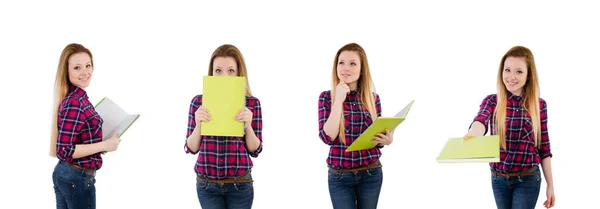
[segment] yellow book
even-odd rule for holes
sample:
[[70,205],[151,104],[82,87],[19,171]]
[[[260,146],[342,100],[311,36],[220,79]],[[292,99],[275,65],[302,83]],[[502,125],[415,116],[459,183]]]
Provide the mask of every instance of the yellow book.
[[216,136],[225,136],[240,137],[244,136],[244,124],[234,119],[241,109],[245,108],[246,82],[245,77],[223,76],[204,76],[203,81],[202,106],[208,109],[208,111],[211,116],[211,121],[201,123],[201,135]]
[[462,163],[485,162],[500,162],[499,156],[500,154],[500,144],[498,135],[494,135],[490,136],[485,136],[473,137],[468,139],[458,138],[450,138],[446,143],[436,159],[438,163]]
[[372,141],[377,134],[380,133],[385,134],[386,129],[392,131],[401,123],[405,120],[408,113],[414,102],[414,100],[412,100],[399,112],[395,116],[391,117],[379,117],[358,137],[344,152],[349,152],[362,150],[374,148],[377,144]]

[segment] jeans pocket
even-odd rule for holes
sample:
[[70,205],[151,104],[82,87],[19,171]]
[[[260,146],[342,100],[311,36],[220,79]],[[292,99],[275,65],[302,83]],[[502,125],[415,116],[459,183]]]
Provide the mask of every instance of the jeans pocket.
[[253,187],[253,183],[251,182],[247,183],[240,183],[234,184],[234,186],[236,190],[236,191],[241,192],[246,192],[250,191]]
[[328,171],[328,180],[330,181],[337,182],[342,180],[343,178],[343,174],[338,171],[334,171],[330,169]]
[[61,192],[62,196],[63,197],[69,199],[69,200],[74,198],[75,197],[76,185],[74,181],[69,180],[68,176],[65,177],[61,177],[58,173],[54,173],[55,183],[55,187]]

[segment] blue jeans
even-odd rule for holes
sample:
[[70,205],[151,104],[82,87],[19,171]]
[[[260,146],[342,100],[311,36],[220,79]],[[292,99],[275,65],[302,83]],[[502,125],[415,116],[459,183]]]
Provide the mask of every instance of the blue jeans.
[[[356,172],[342,172],[329,168],[328,175],[328,180],[330,196],[332,203],[334,209],[376,209],[383,179],[383,175],[382,168],[370,168],[367,170]],[[375,166],[381,166],[380,162],[376,162]]]
[[537,166],[525,173],[530,175],[524,175],[505,177],[494,174],[491,175],[492,187],[496,204],[498,209],[534,209],[537,202],[540,190],[541,179],[539,167]]
[[56,205],[57,209],[96,209],[95,183],[95,174],[88,171],[80,171],[70,166],[65,162],[59,160],[53,172],[52,177],[56,198]]
[[[209,182],[205,179],[201,178],[197,175],[196,181],[196,185],[198,197],[202,209],[251,209],[254,197],[253,182],[243,183],[232,183],[221,184],[214,182]],[[251,174],[247,174],[247,175],[239,180],[252,180]]]

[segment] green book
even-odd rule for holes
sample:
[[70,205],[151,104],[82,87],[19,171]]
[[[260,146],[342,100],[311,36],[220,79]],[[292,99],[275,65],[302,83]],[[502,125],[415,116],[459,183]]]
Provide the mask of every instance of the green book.
[[121,109],[117,104],[107,97],[105,97],[94,107],[95,111],[99,114],[103,121],[102,128],[103,140],[105,140],[115,136],[116,133],[119,133],[120,138],[135,121],[139,118],[140,114],[130,114]]
[[484,162],[500,162],[500,144],[498,135],[493,135],[489,136],[485,136],[473,137],[468,139],[458,138],[450,138],[446,143],[436,159],[438,163],[461,163]]
[[408,113],[414,102],[414,100],[408,104],[399,112],[395,116],[391,117],[378,117],[352,144],[344,151],[349,152],[356,151],[374,148],[378,143],[371,142],[377,134],[381,133],[385,134],[386,129],[393,131],[398,125],[404,121]]
[[245,108],[246,84],[245,77],[227,76],[204,76],[203,81],[202,106],[208,109],[212,121],[207,122],[200,123],[201,135],[216,136],[229,136],[240,137],[244,136],[244,123],[236,120],[235,119],[241,109]]

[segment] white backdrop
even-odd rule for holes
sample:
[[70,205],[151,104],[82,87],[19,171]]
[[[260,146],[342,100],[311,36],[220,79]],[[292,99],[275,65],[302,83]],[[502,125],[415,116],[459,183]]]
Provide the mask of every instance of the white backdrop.
[[[0,189],[3,195],[0,208],[55,208],[51,174],[57,160],[47,156],[53,80],[61,51],[69,42],[81,43],[93,52],[96,71],[87,92],[94,104],[104,96],[109,96],[127,111],[142,115],[123,137],[118,151],[103,156],[105,164],[97,175],[97,208],[198,208],[193,167],[197,157],[183,152],[189,103],[193,96],[202,92],[201,77],[206,75],[210,55],[215,48],[226,43],[237,45],[246,58],[251,88],[263,105],[264,135],[264,151],[254,162],[255,195],[254,208],[330,208],[325,159],[329,148],[318,139],[318,93],[329,88],[333,58],[337,50],[346,43],[357,42],[366,49],[377,91],[382,98],[383,116],[392,116],[411,100],[416,100],[407,120],[397,129],[392,145],[383,149],[384,182],[378,208],[495,208],[487,164],[436,164],[435,159],[447,138],[464,136],[484,96],[495,92],[496,73],[501,56],[513,45],[524,45],[533,51],[539,72],[542,97],[548,102],[549,128],[557,208],[579,208],[592,204],[598,183],[591,166],[600,145],[595,131],[598,117],[596,92],[600,87],[595,76],[599,68],[598,13],[592,6],[575,3],[517,2],[483,3],[479,1],[465,2],[375,3],[345,1],[326,3],[289,2],[251,3],[244,2],[168,3],[85,3],[78,1],[0,3],[0,82],[3,99],[1,103],[2,140]],[[542,208],[546,187],[543,181],[537,208]]]

